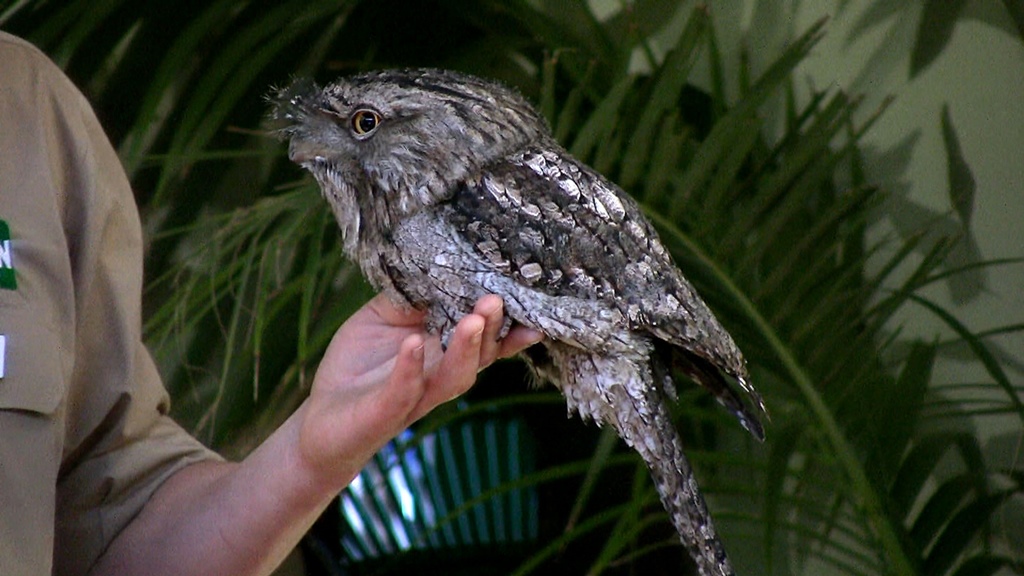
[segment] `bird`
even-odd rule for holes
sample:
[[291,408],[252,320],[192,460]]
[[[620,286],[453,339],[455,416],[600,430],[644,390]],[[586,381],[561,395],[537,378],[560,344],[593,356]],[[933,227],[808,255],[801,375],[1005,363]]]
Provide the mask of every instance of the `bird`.
[[269,94],[274,132],[288,143],[289,159],[310,172],[339,224],[344,254],[358,265],[369,282],[399,305],[425,311],[425,326],[446,344],[456,324],[482,295],[497,294],[504,300],[504,333],[515,323],[543,332],[543,340],[520,354],[537,379],[554,384],[565,397],[569,413],[611,427],[645,461],[665,509],[701,576],[735,574],[698,486],[670,412],[670,402],[678,401],[672,370],[679,370],[707,389],[757,440],[763,440],[764,401],[751,384],[746,361],[735,343],[678,268],[637,202],[611,181],[569,154],[554,138],[547,122],[520,92],[500,82],[450,70],[419,68],[379,70],[347,76],[322,86],[309,79],[297,79]]

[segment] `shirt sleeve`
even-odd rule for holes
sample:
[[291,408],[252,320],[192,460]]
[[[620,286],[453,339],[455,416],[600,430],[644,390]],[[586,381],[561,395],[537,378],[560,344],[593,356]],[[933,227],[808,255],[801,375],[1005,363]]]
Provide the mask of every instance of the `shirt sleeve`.
[[[169,399],[141,336],[142,240],[138,213],[127,178],[88,102],[55,65],[31,45],[0,32],[0,158],[0,216],[10,229],[16,286],[0,303],[47,327],[48,336],[19,351],[55,368],[64,399],[51,417],[53,425],[62,426],[59,466],[53,486],[38,488],[55,494],[53,574],[85,574],[120,531],[136,516],[161,483],[187,464],[219,457],[185,432],[168,416]],[[12,371],[20,359],[7,355]],[[17,334],[7,334],[8,343],[17,340]]]

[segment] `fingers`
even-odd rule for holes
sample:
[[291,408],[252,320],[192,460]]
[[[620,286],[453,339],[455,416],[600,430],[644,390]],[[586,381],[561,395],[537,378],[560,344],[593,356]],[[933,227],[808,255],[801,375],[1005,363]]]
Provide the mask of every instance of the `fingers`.
[[469,314],[457,324],[449,344],[440,361],[426,383],[426,390],[419,404],[414,411],[414,418],[419,418],[438,405],[462,395],[471,388],[475,381],[480,363],[482,345],[487,322],[480,314]]
[[506,337],[500,341],[497,356],[499,358],[506,358],[512,356],[533,345],[538,343],[543,340],[544,334],[539,331],[529,328],[521,326],[517,326],[512,328]]
[[[539,331],[519,326],[512,328],[504,338],[498,339],[505,319],[501,297],[489,294],[477,301],[472,312],[459,321],[443,354],[433,346],[428,352],[427,370],[429,375],[424,374],[424,347],[434,343],[425,341],[422,334],[414,341],[412,336],[403,342],[392,376],[392,382],[415,382],[425,386],[411,415],[412,420],[418,419],[438,405],[464,394],[475,383],[478,371],[500,358],[511,356],[540,341],[544,335]],[[379,314],[401,315],[402,319],[421,318],[420,313],[401,311],[385,299],[378,297],[370,303]]]
[[499,335],[504,322],[503,305],[501,298],[495,295],[488,295],[479,299],[474,307],[473,313],[482,317],[485,323],[483,328],[480,355],[479,368],[483,368],[492,363],[497,359],[500,345],[499,340]]
[[389,410],[399,419],[404,420],[402,427],[409,424],[419,417],[414,414],[426,393],[427,382],[424,371],[425,341],[421,334],[413,334],[403,340],[396,358],[393,370],[389,379],[387,392],[383,395],[387,400]]
[[543,333],[536,330],[520,326],[512,328],[504,338],[498,339],[504,322],[504,310],[501,298],[495,295],[489,295],[481,298],[474,307],[474,313],[486,319],[480,356],[480,369],[489,365],[499,358],[507,358],[538,342],[543,339]]

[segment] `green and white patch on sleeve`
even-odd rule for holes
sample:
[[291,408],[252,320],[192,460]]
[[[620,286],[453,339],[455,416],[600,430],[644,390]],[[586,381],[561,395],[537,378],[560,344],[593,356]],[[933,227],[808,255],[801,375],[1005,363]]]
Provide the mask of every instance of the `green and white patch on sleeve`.
[[0,220],[0,289],[16,290],[17,286],[12,254],[10,230],[8,225],[4,220]]

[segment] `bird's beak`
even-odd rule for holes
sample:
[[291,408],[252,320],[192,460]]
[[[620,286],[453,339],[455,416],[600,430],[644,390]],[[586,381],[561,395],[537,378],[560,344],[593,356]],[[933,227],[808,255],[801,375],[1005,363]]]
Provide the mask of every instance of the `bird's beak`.
[[289,146],[289,159],[298,164],[303,165],[316,160],[321,160],[324,158],[318,152],[317,146],[307,140],[293,136]]

